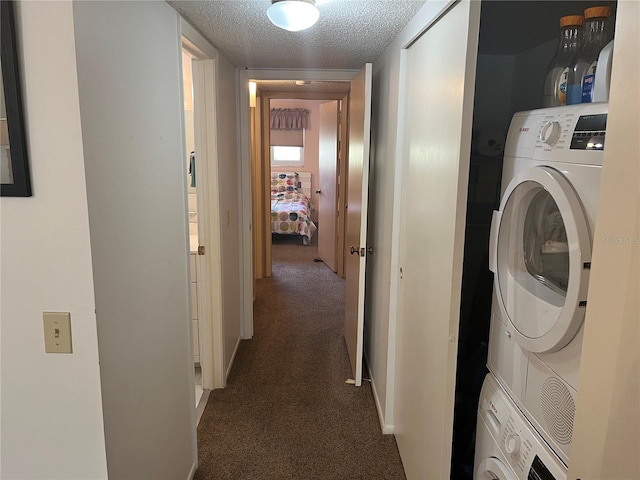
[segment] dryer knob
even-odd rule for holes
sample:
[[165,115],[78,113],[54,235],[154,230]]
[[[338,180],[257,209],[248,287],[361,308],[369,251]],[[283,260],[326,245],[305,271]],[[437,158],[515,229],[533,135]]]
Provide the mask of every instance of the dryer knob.
[[519,435],[516,433],[509,433],[505,439],[505,448],[508,453],[513,455],[517,455],[520,450],[520,445],[521,441]]
[[548,145],[552,145],[558,140],[560,135],[561,129],[560,123],[556,121],[546,121],[542,126],[539,137],[540,141]]

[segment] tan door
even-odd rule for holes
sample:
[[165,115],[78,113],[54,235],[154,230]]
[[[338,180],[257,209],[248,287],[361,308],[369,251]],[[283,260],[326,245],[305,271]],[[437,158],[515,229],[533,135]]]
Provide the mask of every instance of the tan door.
[[406,51],[406,107],[402,188],[403,194],[400,239],[400,259],[397,333],[396,386],[394,421],[397,442],[408,479],[450,478],[450,471],[461,283],[475,75],[480,9],[480,1],[464,0],[457,3],[417,39]]
[[366,253],[369,161],[370,139],[371,85],[372,67],[369,63],[364,66],[351,82],[349,124],[348,186],[347,191],[345,274],[346,278],[345,319],[345,338],[356,386],[360,386],[362,381],[363,338],[364,328],[364,302]]
[[338,130],[338,101],[332,101],[320,105],[319,136],[319,176],[318,187],[315,193],[318,200],[318,257],[335,272],[337,270],[336,239],[337,188],[336,182],[337,178]]

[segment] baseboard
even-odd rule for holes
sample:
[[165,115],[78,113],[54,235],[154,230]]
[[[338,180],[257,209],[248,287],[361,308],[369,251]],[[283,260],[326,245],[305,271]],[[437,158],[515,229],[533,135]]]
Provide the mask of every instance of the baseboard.
[[201,418],[204,412],[211,390],[203,390],[203,392],[197,407],[196,410],[196,426],[198,426]]
[[367,357],[364,354],[364,364],[368,377],[370,381],[375,404],[381,428],[382,434],[394,434],[394,425],[386,425],[380,401],[373,377],[372,376]]
[[226,382],[228,378],[236,356],[242,338],[240,337],[239,336],[236,344],[235,347],[225,374],[225,385],[226,387]]
[[197,463],[193,463],[188,476],[188,480],[192,480],[194,478],[198,465]]

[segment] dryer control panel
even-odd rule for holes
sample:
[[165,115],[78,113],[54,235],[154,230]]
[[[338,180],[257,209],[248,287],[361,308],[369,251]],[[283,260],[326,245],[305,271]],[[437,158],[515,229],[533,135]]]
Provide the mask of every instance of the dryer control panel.
[[547,108],[521,112],[514,114],[505,143],[505,157],[509,156],[547,161],[602,165],[602,154],[605,147],[605,141],[608,107],[607,103],[591,103]]
[[573,132],[570,148],[580,150],[604,150],[607,115],[606,113],[598,114],[580,115]]

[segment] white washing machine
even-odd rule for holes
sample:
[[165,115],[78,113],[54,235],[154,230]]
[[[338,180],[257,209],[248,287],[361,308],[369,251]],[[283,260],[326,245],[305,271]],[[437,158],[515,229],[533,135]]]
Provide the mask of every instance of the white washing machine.
[[490,372],[485,378],[479,400],[474,463],[474,480],[519,480],[523,479],[562,480],[567,479],[567,468],[558,457],[542,439],[505,392]]
[[512,120],[506,142],[503,169],[502,197],[499,211],[494,211],[490,239],[490,268],[494,273],[494,284],[488,366],[517,404],[564,462],[568,464],[573,426],[582,341],[583,322],[586,308],[591,255],[606,129],[607,103],[559,107],[516,113]]

